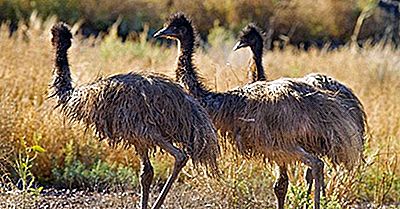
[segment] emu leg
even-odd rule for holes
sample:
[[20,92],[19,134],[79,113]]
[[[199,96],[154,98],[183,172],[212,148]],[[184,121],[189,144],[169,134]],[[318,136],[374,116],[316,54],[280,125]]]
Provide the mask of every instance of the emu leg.
[[142,170],[140,175],[141,191],[141,201],[140,206],[141,204],[141,209],[147,209],[149,196],[150,188],[153,178],[154,174],[152,165],[151,164],[149,159],[147,150],[139,153],[141,158]]
[[[307,194],[308,197],[311,193],[313,181],[314,180],[313,178],[312,169],[310,168],[308,168],[306,174],[306,181],[308,185]],[[322,181],[322,186],[321,190],[322,192],[322,196],[325,196],[326,192],[325,194],[325,186],[324,179],[320,180]]]
[[321,188],[323,188],[324,180],[323,170],[324,164],[322,160],[315,156],[310,153],[306,152],[303,148],[299,147],[298,146],[297,152],[300,156],[300,160],[305,164],[311,167],[312,173],[312,175],[315,181],[314,203],[314,209],[320,209],[320,204]]
[[288,187],[288,180],[287,169],[286,165],[280,165],[279,168],[279,177],[275,183],[274,186],[274,192],[277,199],[277,208],[279,209],[283,209],[284,207],[285,199]]
[[156,209],[160,208],[163,202],[173,183],[178,176],[179,173],[185,165],[187,163],[188,159],[186,155],[180,150],[171,144],[166,142],[165,143],[158,145],[167,152],[174,156],[175,160],[173,171],[163,188],[155,203],[152,208],[152,209]]
[[313,177],[312,170],[311,168],[307,168],[306,174],[305,178],[308,186],[307,192],[307,196],[310,196],[312,188],[313,182]]

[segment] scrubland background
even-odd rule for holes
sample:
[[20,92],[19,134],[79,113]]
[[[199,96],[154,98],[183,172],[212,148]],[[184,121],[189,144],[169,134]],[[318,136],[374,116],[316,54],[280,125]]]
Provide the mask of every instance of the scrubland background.
[[[145,24],[151,25],[151,31],[161,26],[166,18],[173,12],[182,11],[190,15],[197,24],[198,29],[203,39],[207,39],[207,36],[215,26],[221,26],[235,33],[239,31],[247,22],[256,22],[269,33],[274,40],[290,38],[291,43],[298,43],[306,41],[332,41],[343,43],[349,40],[353,32],[358,16],[362,13],[377,5],[378,0],[224,0],[187,0],[91,0],[0,0],[0,21],[8,21],[15,30],[21,20],[28,20],[33,11],[37,11],[41,17],[56,15],[62,20],[71,24],[79,21],[82,25],[82,31],[83,35],[97,34],[101,31],[107,31],[112,24],[120,17],[122,21],[118,30],[120,35],[125,36],[130,32],[143,31]],[[384,35],[385,30],[390,22],[390,16],[382,9],[376,9],[365,22],[360,32],[360,39],[372,38],[376,39]]]
[[[42,205],[51,208],[137,208],[139,197],[139,187],[138,183],[139,161],[132,149],[112,148],[105,142],[100,142],[78,124],[68,123],[54,107],[54,101],[47,99],[48,85],[50,81],[54,52],[50,43],[49,28],[60,19],[69,22],[77,33],[70,51],[70,62],[75,86],[92,81],[99,77],[134,71],[145,71],[163,73],[173,79],[177,48],[174,43],[161,44],[150,38],[153,31],[162,25],[163,20],[171,11],[182,10],[191,14],[204,40],[196,54],[195,61],[208,86],[215,90],[222,91],[247,83],[246,69],[251,53],[246,50],[231,52],[238,30],[249,21],[256,21],[265,29],[270,23],[265,22],[275,16],[276,31],[291,30],[293,21],[299,22],[290,39],[297,40],[327,39],[336,37],[345,41],[349,40],[357,18],[367,1],[289,1],[291,10],[278,8],[280,1],[193,1],[160,1],[156,0],[128,1],[54,1],[0,0],[0,19],[4,21],[0,29],[0,208],[37,208]],[[366,44],[361,48],[348,44],[334,50],[323,48],[311,48],[305,51],[289,45],[281,50],[267,51],[263,59],[268,79],[283,77],[300,77],[312,72],[319,72],[333,76],[353,89],[365,106],[369,123],[368,139],[365,149],[365,163],[353,172],[347,172],[340,168],[334,168],[327,162],[326,172],[327,196],[323,201],[324,208],[399,208],[400,190],[400,71],[400,52],[389,45],[378,43],[374,45]],[[224,147],[220,162],[222,179],[210,179],[200,170],[195,170],[188,164],[166,199],[165,208],[273,208],[275,204],[272,186],[276,175],[275,167],[260,160],[246,160],[235,154],[232,148],[221,140]],[[289,208],[311,207],[311,197],[307,197],[304,177],[305,165],[292,165],[287,203]],[[152,190],[153,198],[158,194],[172,167],[171,156],[157,152],[152,157],[156,175]],[[376,36],[384,25],[371,24],[379,19],[379,10],[366,20],[359,38]],[[117,36],[129,31],[129,35],[124,38]],[[113,25],[120,15],[120,22]]]

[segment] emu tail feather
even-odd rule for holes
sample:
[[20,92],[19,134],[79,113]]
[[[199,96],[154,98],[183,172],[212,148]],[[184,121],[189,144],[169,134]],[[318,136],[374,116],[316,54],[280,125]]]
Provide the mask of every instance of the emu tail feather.
[[67,52],[71,45],[72,34],[71,33],[68,26],[64,23],[59,23],[55,25],[51,28],[52,37],[51,41],[55,51],[55,56],[53,72],[53,79],[50,85],[51,91],[48,97],[55,97],[57,100],[59,105],[67,103],[68,99],[70,96],[73,89],[71,82],[71,76],[68,59]]
[[218,143],[218,139],[214,127],[210,124],[201,122],[208,120],[208,115],[204,109],[199,106],[197,111],[198,113],[194,120],[194,124],[195,124],[192,128],[192,136],[194,137],[192,142],[189,146],[189,154],[195,166],[199,164],[207,168],[207,173],[213,176],[218,176],[220,175],[217,161],[220,156],[220,148]]

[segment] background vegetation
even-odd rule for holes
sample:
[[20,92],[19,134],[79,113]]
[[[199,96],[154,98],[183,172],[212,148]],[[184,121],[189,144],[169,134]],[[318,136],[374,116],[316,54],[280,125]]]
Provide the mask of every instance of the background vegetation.
[[[306,41],[312,41],[316,42],[331,41],[341,43],[348,41],[353,33],[357,18],[367,7],[375,8],[378,0],[224,0],[194,0],[190,1],[182,0],[117,0],[111,1],[103,0],[0,0],[0,21],[8,21],[14,30],[18,25],[19,21],[29,19],[31,12],[36,11],[44,18],[54,15],[71,24],[79,21],[82,25],[82,33],[86,35],[96,34],[100,31],[106,31],[121,16],[122,22],[119,28],[119,34],[125,36],[131,31],[139,32],[143,30],[145,24],[150,24],[153,30],[161,26],[164,20],[171,13],[177,11],[184,11],[190,15],[196,23],[203,38],[206,39],[211,29],[216,25],[235,32],[239,31],[247,22],[256,22],[269,33],[270,37],[275,40],[289,40],[296,44]],[[381,9],[376,9],[363,25],[360,32],[360,39],[373,38],[380,38],[384,35],[385,29],[390,23],[390,16]]]
[[[1,0],[2,4],[23,5],[28,3],[25,23],[18,22],[18,28],[11,37],[7,23],[0,27],[0,208],[27,207],[35,208],[41,205],[58,208],[68,205],[84,208],[100,208],[133,207],[138,205],[138,183],[139,161],[132,149],[113,148],[93,137],[90,131],[85,132],[79,124],[70,124],[54,108],[54,101],[47,99],[47,90],[51,77],[53,53],[50,42],[49,29],[57,20],[53,17],[42,21],[40,17],[50,13],[44,11],[28,16],[29,8],[40,9],[31,5],[33,1],[8,1]],[[347,45],[334,51],[312,48],[306,52],[289,46],[283,50],[266,53],[264,64],[270,80],[284,76],[297,77],[313,72],[325,73],[335,77],[350,86],[361,99],[367,112],[369,125],[369,138],[365,153],[366,161],[358,170],[349,173],[340,168],[334,170],[329,163],[326,170],[327,198],[323,200],[324,208],[398,208],[400,196],[399,156],[400,140],[400,52],[389,47],[378,44],[360,49]],[[229,145],[223,142],[224,150],[220,163],[223,173],[221,179],[208,179],[201,171],[195,170],[190,165],[186,167],[166,200],[166,208],[274,208],[273,184],[276,172],[275,167],[258,160],[245,160],[235,154]],[[148,38],[151,29],[139,22],[142,31],[122,42],[117,35],[118,24],[111,27],[108,34],[100,38],[77,36],[69,55],[74,80],[76,85],[92,81],[101,76],[132,71],[148,71],[162,73],[174,78],[176,48],[161,46]],[[208,85],[214,89],[222,91],[247,83],[246,68],[250,54],[247,50],[231,51],[235,38],[235,31],[226,27],[240,28],[240,20],[236,15],[220,17],[231,17],[215,24],[199,19],[194,22],[201,27],[206,23],[211,27],[206,32],[209,46],[197,52],[195,60]],[[311,200],[305,196],[304,165],[295,165],[290,172],[290,186],[287,203],[293,208],[311,205]],[[167,154],[156,153],[152,158],[156,175],[153,190],[153,199],[159,191],[171,169],[172,161]],[[210,1],[204,1],[205,8],[219,8],[214,12],[200,15],[206,17],[219,14],[221,4]],[[273,3],[278,1],[245,1],[257,5],[247,10],[265,14],[257,9],[267,2]],[[163,7],[164,3],[153,1],[145,1],[146,8]],[[149,21],[153,27],[161,23],[151,18],[142,21]],[[191,5],[183,1],[178,4],[190,11]],[[112,15],[99,8],[93,10],[105,16]],[[132,14],[150,15],[157,12],[141,11]],[[64,8],[53,1],[43,1],[43,3]],[[226,1],[225,7],[236,5],[235,1]],[[73,1],[65,1],[68,8],[74,6]],[[331,1],[333,5],[350,1]],[[87,4],[100,1],[83,1]],[[117,7],[117,2],[108,6]],[[227,8],[226,13],[235,12]],[[78,30],[79,23],[72,28]],[[122,3],[121,10],[127,8]],[[330,18],[317,18],[323,21]],[[78,13],[76,21],[82,16]],[[126,11],[137,11],[131,8]],[[110,19],[110,24],[116,19]]]

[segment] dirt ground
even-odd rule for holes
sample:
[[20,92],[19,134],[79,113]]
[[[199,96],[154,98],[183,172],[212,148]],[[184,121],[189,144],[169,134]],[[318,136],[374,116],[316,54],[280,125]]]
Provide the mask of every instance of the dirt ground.
[[[87,209],[130,209],[139,208],[140,195],[138,191],[131,191],[107,193],[86,191],[68,190],[64,189],[60,190],[52,189],[46,189],[38,196],[25,196],[21,193],[17,192],[8,192],[0,194],[0,208],[9,209],[17,209],[21,208],[34,209],[57,209],[61,208],[70,209],[74,208]],[[203,199],[196,194],[194,194],[189,191],[184,191],[180,190],[176,191],[179,187],[176,190],[168,195],[163,208],[177,208],[181,209],[186,208],[222,208],[275,208],[274,204],[275,200],[273,199],[259,202],[259,204],[247,205],[231,207],[226,205],[223,200],[219,202],[216,200],[207,200]],[[379,208],[370,204],[366,203],[365,204],[349,207],[353,209],[372,209]],[[397,205],[384,206],[380,208],[384,209],[389,209],[400,208],[400,201]],[[157,194],[153,193],[151,202],[153,202]],[[190,198],[184,196],[186,196],[193,196]],[[180,199],[185,199],[185,201],[181,201]],[[189,198],[191,202],[188,201]]]

